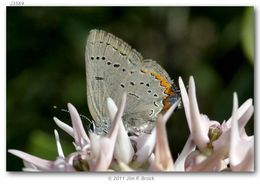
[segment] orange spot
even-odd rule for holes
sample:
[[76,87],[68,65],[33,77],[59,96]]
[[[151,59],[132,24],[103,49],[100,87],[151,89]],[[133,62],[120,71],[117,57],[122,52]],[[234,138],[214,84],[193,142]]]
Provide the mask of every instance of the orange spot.
[[173,95],[174,93],[172,90],[172,85],[165,79],[166,78],[157,73],[153,72],[151,72],[152,77],[153,76],[160,81],[160,85],[166,88],[164,92],[165,94],[169,95]]
[[164,106],[162,110],[165,111],[167,111],[172,105],[172,104],[169,100],[169,96],[163,100],[163,104]]
[[160,81],[160,85],[164,87],[165,87],[165,89],[164,93],[168,95],[165,99],[164,97],[163,103],[164,107],[163,106],[163,111],[165,111],[169,109],[172,105],[172,104],[169,99],[169,98],[175,94],[175,93],[172,88],[172,86],[166,79],[166,78],[157,73],[148,71],[147,69],[142,69],[141,71],[144,73],[149,74],[149,73],[153,76],[158,80]]
[[172,85],[165,79],[166,78],[157,73],[148,71],[147,69],[141,69],[141,72],[148,74],[150,73],[150,74],[160,81],[160,85],[164,87],[165,87],[165,89],[164,93],[170,96],[171,95],[175,94],[174,93],[172,90]]

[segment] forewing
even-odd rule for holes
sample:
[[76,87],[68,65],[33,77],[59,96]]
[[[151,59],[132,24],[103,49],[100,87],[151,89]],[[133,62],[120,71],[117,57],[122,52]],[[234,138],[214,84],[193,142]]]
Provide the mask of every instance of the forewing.
[[[109,124],[108,113],[106,103],[107,98],[110,97],[119,105],[123,93],[127,92],[127,101],[123,119],[123,121],[128,131],[134,133],[145,132],[149,133],[154,124],[157,115],[163,107],[162,101],[166,96],[164,92],[165,88],[160,84],[160,80],[156,79],[154,75],[143,71],[143,69],[148,69],[152,72],[155,67],[152,63],[144,62],[141,55],[135,50],[130,47],[127,43],[111,34],[101,30],[92,30],[89,35],[87,41],[85,58],[86,62],[87,90],[88,105],[92,116],[96,123],[97,127],[103,127],[106,123],[110,128]],[[158,68],[162,69],[160,66]]]

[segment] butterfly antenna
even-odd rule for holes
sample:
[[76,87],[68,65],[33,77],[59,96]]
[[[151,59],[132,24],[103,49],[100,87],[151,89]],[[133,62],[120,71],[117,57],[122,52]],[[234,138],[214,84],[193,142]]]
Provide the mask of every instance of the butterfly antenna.
[[[90,124],[94,125],[94,121],[89,119],[87,116],[80,114],[79,115],[82,119],[86,119]],[[60,109],[61,112],[65,112],[68,113],[70,112],[66,109],[62,109],[64,108]],[[54,109],[58,109],[58,107],[57,106],[53,106]]]

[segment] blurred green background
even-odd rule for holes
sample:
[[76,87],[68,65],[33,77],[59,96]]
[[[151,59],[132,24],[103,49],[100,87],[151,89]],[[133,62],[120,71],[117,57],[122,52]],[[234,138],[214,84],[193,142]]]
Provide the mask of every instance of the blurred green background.
[[[140,52],[144,58],[154,59],[165,68],[171,77],[176,81],[180,75],[187,85],[190,74],[194,76],[197,89],[197,94],[200,110],[212,119],[221,122],[229,118],[232,111],[232,98],[234,90],[238,93],[239,103],[242,104],[246,99],[254,97],[254,11],[253,7],[19,7],[7,7],[7,149],[17,149],[48,159],[54,160],[57,155],[53,130],[58,128],[52,119],[54,115],[64,122],[70,123],[70,115],[52,107],[67,108],[66,104],[70,102],[75,105],[79,112],[91,118],[87,107],[85,77],[84,52],[86,37],[90,29],[96,28],[103,29],[123,39]],[[172,154],[175,159],[182,149],[189,134],[184,112],[180,110],[173,115],[167,125]],[[19,171],[23,167],[21,159],[7,153],[7,171]],[[65,154],[73,152],[72,138],[63,131],[58,129]],[[254,119],[252,118],[246,128],[249,135],[254,134]],[[86,127],[88,122],[84,120]]]

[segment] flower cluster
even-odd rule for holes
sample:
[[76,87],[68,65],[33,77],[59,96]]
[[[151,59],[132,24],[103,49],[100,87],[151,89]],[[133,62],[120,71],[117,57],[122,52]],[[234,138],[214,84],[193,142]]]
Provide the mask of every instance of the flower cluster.
[[233,101],[233,107],[232,116],[221,124],[219,122],[211,120],[205,115],[200,113],[197,103],[195,85],[193,77],[190,77],[189,84],[189,90],[187,91],[181,78],[179,78],[179,84],[182,102],[190,132],[190,135],[181,153],[174,162],[169,147],[166,130],[166,123],[173,112],[178,106],[180,100],[175,103],[166,113],[158,115],[155,127],[150,134],[144,133],[138,136],[128,136],[121,118],[124,112],[126,101],[126,94],[123,95],[121,103],[118,108],[111,98],[107,98],[107,105],[111,122],[111,130],[104,136],[98,135],[90,131],[86,132],[83,127],[81,119],[76,109],[72,104],[68,103],[68,109],[71,117],[72,127],[64,123],[55,117],[54,120],[57,125],[75,139],[74,140],[75,151],[65,157],[62,148],[57,130],[54,131],[57,145],[58,155],[56,161],[51,161],[40,158],[18,150],[8,150],[8,152],[23,159],[25,168],[24,171],[182,171],[234,171],[254,171],[254,136],[248,136],[245,131],[245,126],[253,114],[254,109],[251,98],[238,107],[238,101],[237,94],[234,92]]

